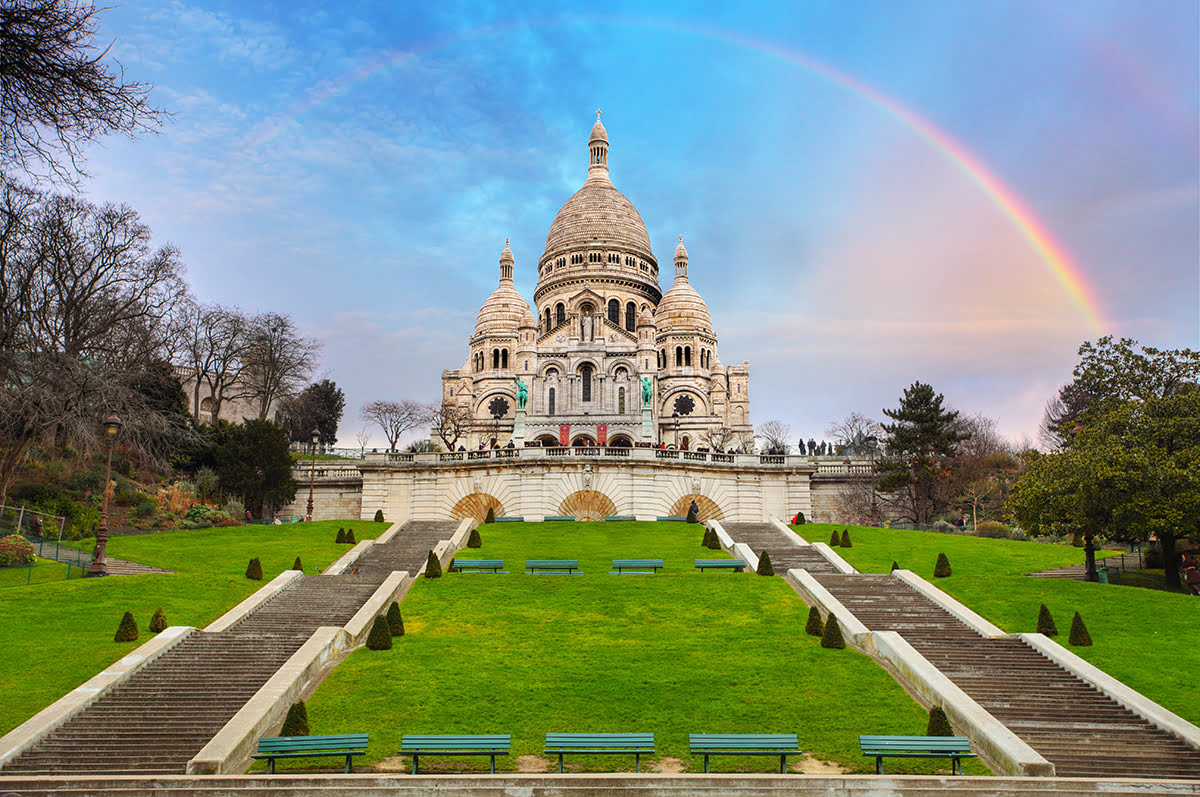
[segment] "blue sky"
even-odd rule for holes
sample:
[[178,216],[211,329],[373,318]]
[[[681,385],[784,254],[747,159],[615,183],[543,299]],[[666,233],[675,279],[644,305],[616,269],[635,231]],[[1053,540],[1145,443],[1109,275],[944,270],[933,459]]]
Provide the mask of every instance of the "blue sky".
[[586,178],[586,143],[596,107],[604,110],[613,183],[640,209],[660,263],[668,263],[678,234],[688,243],[691,281],[710,305],[723,363],[751,361],[752,422],[782,419],[806,439],[853,410],[878,418],[913,380],[929,381],[956,409],[993,416],[1010,437],[1034,436],[1044,403],[1070,373],[1080,343],[1099,334],[1018,228],[944,150],[819,65],[827,66],[941,130],[1010,191],[1060,244],[1092,291],[1103,330],[1161,347],[1198,346],[1200,323],[1200,20],[1192,2],[1009,2],[526,5],[522,4],[128,2],[103,14],[100,30],[131,78],[155,83],[154,99],[174,116],[157,136],[108,140],[89,152],[89,197],[134,205],[161,241],[179,245],[201,299],[289,313],[325,344],[321,369],[348,393],[340,441],[352,446],[361,404],[374,399],[436,399],[442,370],[462,365],[479,306],[495,286],[505,237],[512,239],[518,289],[531,298],[537,265],[553,215]]

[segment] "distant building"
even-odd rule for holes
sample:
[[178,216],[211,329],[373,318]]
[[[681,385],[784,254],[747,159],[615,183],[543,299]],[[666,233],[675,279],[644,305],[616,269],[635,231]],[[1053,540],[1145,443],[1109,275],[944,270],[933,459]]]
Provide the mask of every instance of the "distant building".
[[[204,380],[200,380],[198,395],[199,412],[195,408],[197,397],[197,381],[194,370],[183,366],[176,366],[174,372],[182,385],[188,412],[201,424],[211,423],[214,403],[212,391]],[[259,405],[257,400],[241,381],[235,381],[224,389],[220,410],[220,419],[236,424],[248,419],[257,419],[259,415]],[[280,422],[278,402],[272,402],[268,411],[267,418],[276,422]]]

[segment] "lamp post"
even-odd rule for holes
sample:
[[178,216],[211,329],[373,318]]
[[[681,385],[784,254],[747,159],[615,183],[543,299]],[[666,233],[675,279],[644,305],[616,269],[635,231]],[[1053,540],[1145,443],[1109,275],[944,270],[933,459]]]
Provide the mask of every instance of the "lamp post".
[[313,430],[311,437],[312,442],[310,476],[310,486],[307,504],[306,518],[306,522],[311,522],[313,517],[314,499],[315,458],[316,447],[320,437],[319,430]]
[[677,450],[680,450],[680,436],[679,431],[680,421],[678,412],[673,412],[672,417],[674,421],[674,442]]
[[108,575],[106,559],[107,525],[108,490],[111,473],[111,457],[114,438],[122,425],[121,419],[114,413],[106,418],[104,422],[107,446],[107,460],[101,518],[97,531],[96,553],[88,573],[87,577],[100,577]]

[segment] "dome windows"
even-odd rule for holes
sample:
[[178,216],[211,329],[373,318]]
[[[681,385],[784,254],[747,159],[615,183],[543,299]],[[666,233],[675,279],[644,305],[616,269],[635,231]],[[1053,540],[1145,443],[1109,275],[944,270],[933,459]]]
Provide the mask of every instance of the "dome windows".
[[555,306],[555,313],[556,325],[559,325],[565,322],[566,318],[565,311],[565,305],[560,302]]
[[610,323],[619,326],[620,324],[620,311],[621,309],[619,300],[615,299],[610,299],[607,305],[607,316]]
[[625,326],[626,330],[631,332],[635,331],[636,325],[636,306],[634,302],[631,301],[626,304],[625,321]]

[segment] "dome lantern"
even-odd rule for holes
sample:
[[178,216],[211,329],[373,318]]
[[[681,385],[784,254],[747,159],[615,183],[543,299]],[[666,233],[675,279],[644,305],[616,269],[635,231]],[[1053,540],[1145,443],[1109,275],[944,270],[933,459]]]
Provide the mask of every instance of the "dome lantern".
[[600,119],[601,112],[598,108],[596,122],[592,129],[589,142],[589,178],[594,176],[599,177],[605,176],[608,170],[607,160],[608,142],[606,131]]
[[688,253],[682,241],[682,234],[679,237],[679,243],[674,253],[675,271],[676,280],[687,282]]
[[499,262],[500,264],[500,279],[501,283],[507,282],[510,283],[513,281],[513,269],[515,261],[513,254],[509,246],[509,239],[506,237],[505,247],[501,254]]

